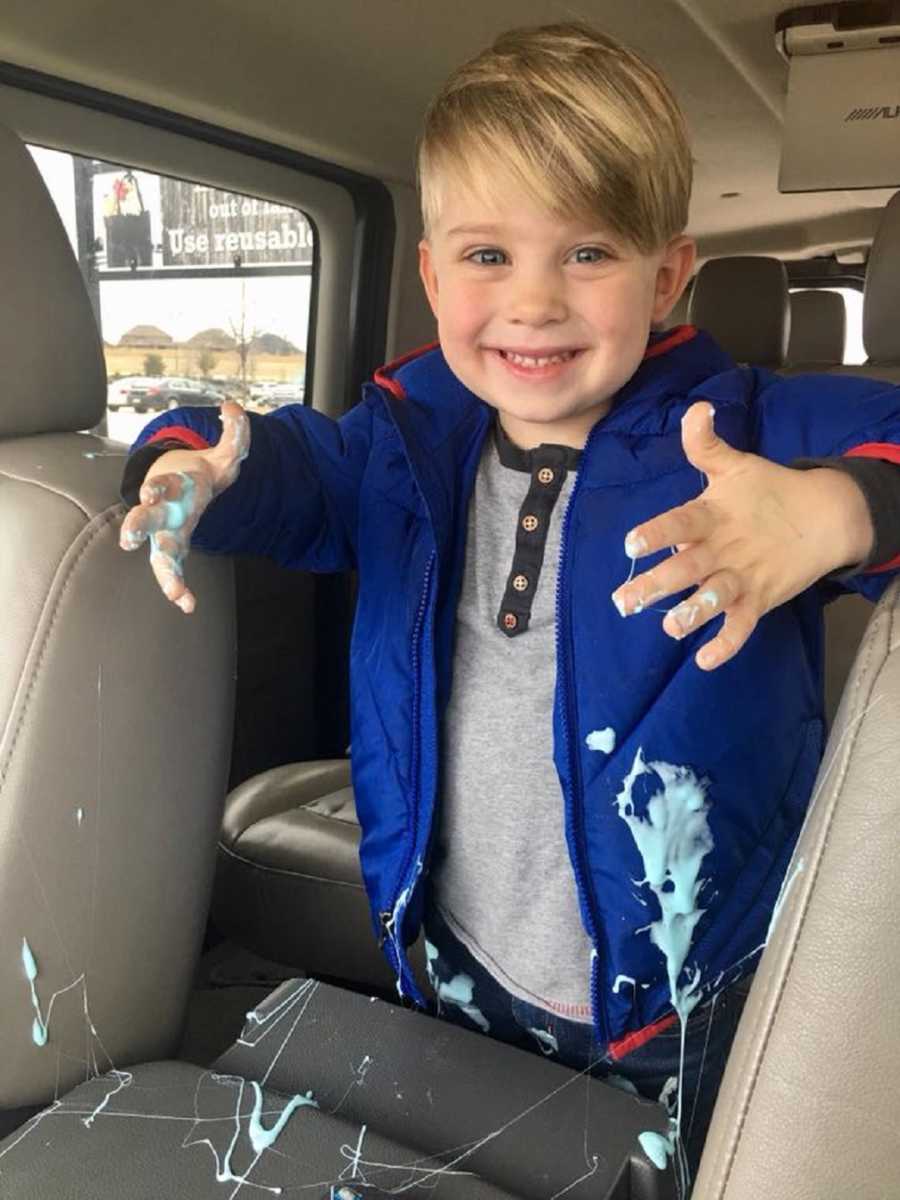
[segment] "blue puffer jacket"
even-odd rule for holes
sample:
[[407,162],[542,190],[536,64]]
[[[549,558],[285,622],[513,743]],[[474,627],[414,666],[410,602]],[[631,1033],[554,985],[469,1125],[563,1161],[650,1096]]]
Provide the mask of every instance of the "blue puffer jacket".
[[[592,994],[598,1037],[607,1045],[672,1011],[665,961],[645,932],[658,901],[641,886],[644,865],[615,801],[641,750],[644,761],[682,765],[704,782],[712,847],[703,859],[699,917],[686,965],[710,992],[755,966],[824,750],[822,605],[838,589],[819,584],[763,618],[743,652],[715,672],[702,673],[692,661],[699,645],[714,637],[719,621],[677,642],[662,632],[660,615],[651,611],[622,621],[609,597],[630,570],[622,542],[631,527],[700,494],[703,480],[682,453],[680,421],[688,406],[701,398],[715,405],[715,430],[733,446],[785,464],[800,456],[838,455],[852,449],[889,458],[900,441],[900,389],[870,380],[823,375],[782,378],[758,369],[737,368],[706,335],[685,327],[651,340],[646,359],[590,434],[564,523],[557,607],[557,681],[554,720],[555,759],[565,799],[567,840],[586,927],[593,941]],[[373,915],[403,993],[420,1000],[404,952],[420,929],[423,887],[439,798],[441,721],[450,692],[454,618],[463,569],[467,508],[491,410],[452,375],[439,349],[429,347],[379,371],[359,404],[338,423],[299,405],[252,418],[252,445],[238,482],[209,507],[192,542],[207,551],[261,553],[289,566],[316,571],[359,569],[359,592],[351,659],[353,777],[362,836],[361,861]],[[159,417],[144,430],[137,445],[184,430],[215,443],[221,430],[214,410],[185,408]],[[875,600],[891,576],[885,571],[853,580],[855,588]],[[587,747],[587,734],[612,727],[616,747],[607,755]],[[612,987],[621,974],[648,986]]]

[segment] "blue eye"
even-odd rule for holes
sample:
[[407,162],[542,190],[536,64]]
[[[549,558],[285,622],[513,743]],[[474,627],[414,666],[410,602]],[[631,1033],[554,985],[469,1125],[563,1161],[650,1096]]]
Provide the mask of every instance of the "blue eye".
[[504,252],[494,248],[476,250],[467,256],[468,260],[474,262],[478,265],[484,265],[488,266],[497,265],[502,265],[506,258]]
[[[577,248],[574,252],[576,262],[584,264],[591,264],[601,262],[609,257],[606,251],[598,247],[590,246]],[[594,257],[581,257],[582,255],[592,256]]]

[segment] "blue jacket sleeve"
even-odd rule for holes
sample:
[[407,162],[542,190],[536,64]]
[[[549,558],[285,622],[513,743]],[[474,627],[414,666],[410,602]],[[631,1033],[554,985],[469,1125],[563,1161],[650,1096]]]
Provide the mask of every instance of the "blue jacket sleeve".
[[[303,405],[287,405],[267,415],[248,413],[251,424],[250,450],[236,482],[211,503],[192,536],[192,547],[214,553],[243,553],[264,555],[285,566],[326,573],[355,567],[359,495],[372,443],[375,418],[371,400],[364,400],[337,422]],[[178,431],[187,429],[210,445],[218,443],[221,427],[218,410],[206,407],[173,409],[147,424],[132,447],[132,452],[160,435],[178,436]]]
[[[900,463],[900,388],[883,381],[853,376],[818,374],[781,377],[756,369],[755,415],[755,443],[758,454],[786,465],[796,458],[838,457],[852,453]],[[898,559],[865,573],[841,577],[838,585],[830,576],[825,590],[855,590],[876,602],[900,567]]]

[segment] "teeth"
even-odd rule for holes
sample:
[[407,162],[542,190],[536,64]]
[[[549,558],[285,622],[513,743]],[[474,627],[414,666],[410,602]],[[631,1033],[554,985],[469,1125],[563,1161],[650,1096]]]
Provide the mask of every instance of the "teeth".
[[500,351],[502,355],[509,361],[518,365],[530,368],[537,368],[552,364],[556,364],[568,361],[573,357],[575,352],[571,351],[547,357],[531,357],[513,353]]

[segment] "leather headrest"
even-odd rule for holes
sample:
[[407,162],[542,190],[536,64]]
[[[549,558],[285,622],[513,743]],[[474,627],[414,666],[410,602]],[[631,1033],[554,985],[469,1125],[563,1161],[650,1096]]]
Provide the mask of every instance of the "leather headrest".
[[900,323],[897,316],[900,311],[900,191],[891,198],[883,213],[870,252],[867,265],[863,307],[863,342],[870,362],[877,364],[900,363]]
[[748,256],[729,256],[707,261],[696,275],[689,305],[689,323],[705,330],[738,362],[773,367],[782,366],[786,357],[790,325],[790,316],[787,277],[784,265],[776,258]]
[[843,362],[844,354],[846,322],[846,306],[843,298],[839,293],[818,289],[810,289],[792,293],[790,297],[791,319],[788,359],[790,363],[806,363],[839,364]]
[[0,332],[0,361],[5,365],[0,393],[0,437],[53,432],[72,432],[93,427],[103,416],[106,405],[106,374],[101,341],[81,273],[53,202],[27,149],[16,135],[0,125],[0,256],[4,301]]

